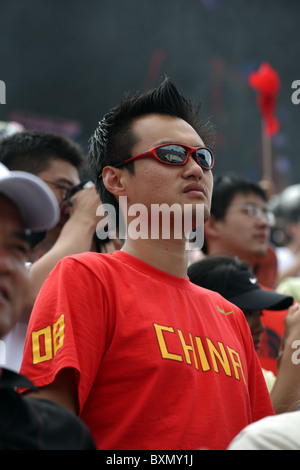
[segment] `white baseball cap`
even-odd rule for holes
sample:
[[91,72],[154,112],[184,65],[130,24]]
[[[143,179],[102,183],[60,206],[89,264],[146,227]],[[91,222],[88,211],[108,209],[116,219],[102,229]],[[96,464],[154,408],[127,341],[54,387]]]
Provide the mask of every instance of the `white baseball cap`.
[[2,194],[14,202],[20,211],[25,227],[34,232],[44,231],[54,227],[58,223],[59,217],[59,208],[58,203],[53,193],[47,185],[37,176],[27,172],[21,171],[10,171],[0,162],[0,194]]

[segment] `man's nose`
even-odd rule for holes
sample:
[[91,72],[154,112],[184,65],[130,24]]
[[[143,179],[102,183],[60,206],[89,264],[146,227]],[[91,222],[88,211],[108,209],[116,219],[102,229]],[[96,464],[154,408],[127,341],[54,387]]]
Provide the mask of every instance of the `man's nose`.
[[257,222],[259,225],[263,225],[265,227],[271,227],[271,225],[269,221],[268,216],[266,213],[261,212],[256,218]]
[[200,166],[196,160],[196,156],[192,154],[193,155],[190,155],[187,161],[184,166],[184,174],[186,177],[191,176],[195,176],[199,178],[202,178],[204,171],[201,166]]

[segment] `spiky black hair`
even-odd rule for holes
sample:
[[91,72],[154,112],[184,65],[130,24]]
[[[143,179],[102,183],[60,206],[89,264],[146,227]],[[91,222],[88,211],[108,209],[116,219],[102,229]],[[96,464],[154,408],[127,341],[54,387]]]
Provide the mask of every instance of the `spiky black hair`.
[[[108,203],[113,204],[118,211],[118,209],[115,199],[106,189],[101,178],[101,174],[104,167],[108,165],[112,165],[131,157],[130,151],[132,147],[136,142],[136,137],[130,130],[132,120],[140,116],[152,113],[166,114],[172,116],[178,117],[189,123],[196,131],[200,135],[206,146],[211,147],[213,143],[214,131],[212,125],[208,122],[202,123],[198,117],[201,105],[194,107],[184,96],[180,94],[175,86],[167,76],[158,87],[141,94],[136,93],[127,93],[122,100],[120,104],[107,113],[100,121],[98,126],[89,141],[89,150],[87,159],[89,171],[94,183],[103,203]],[[127,169],[133,171],[133,166],[128,166]]]

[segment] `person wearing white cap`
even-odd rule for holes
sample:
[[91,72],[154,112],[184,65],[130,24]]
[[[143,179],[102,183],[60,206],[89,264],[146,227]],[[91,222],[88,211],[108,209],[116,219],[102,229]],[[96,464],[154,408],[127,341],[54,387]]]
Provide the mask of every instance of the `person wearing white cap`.
[[38,177],[30,173],[22,171],[9,171],[7,167],[0,162],[0,193],[13,201],[17,206],[20,211],[25,227],[35,232],[49,229],[55,226],[58,221],[59,215],[58,205],[53,193],[45,183]]
[[[31,174],[19,171],[10,172],[4,165],[0,164],[0,342],[17,321],[22,312],[26,294],[28,289],[28,273],[25,265],[30,249],[28,238],[30,232],[47,229],[57,223],[59,212],[57,202],[52,192],[42,180]],[[27,387],[36,390],[33,384],[26,378],[4,367],[0,367],[0,450],[53,450],[86,449],[93,450],[95,447],[89,431],[78,418],[63,408],[47,401],[23,398],[15,391],[16,387]]]
[[59,217],[56,224],[47,230],[41,230],[33,233],[30,240],[32,247],[28,264],[29,274],[29,285],[22,315],[19,321],[5,338],[6,348],[6,364],[15,371],[19,371],[22,359],[28,324],[33,305],[41,287],[47,276],[61,258],[67,255],[91,250],[97,222],[96,209],[100,203],[100,199],[92,187],[75,192],[75,188],[80,186],[80,175],[84,162],[84,155],[81,147],[63,136],[49,132],[44,132],[36,130],[27,130],[6,137],[0,140],[0,161],[12,171],[25,171],[41,179],[55,196],[56,204],[59,208]]
[[[7,167],[0,163],[0,194],[2,223],[3,225],[4,207],[10,206],[8,212],[14,212],[17,210],[20,217],[20,222],[23,226],[25,231],[24,236],[29,237],[30,234],[50,229],[56,225],[59,219],[59,209],[57,201],[49,187],[38,177],[27,172],[21,171],[9,171]],[[28,325],[14,321],[14,328],[9,328],[9,333],[2,338],[2,345],[0,357],[0,364],[5,364],[11,369],[18,370],[20,361],[22,356],[24,341],[18,341],[19,337],[23,338]],[[24,310],[25,305],[25,300],[28,293],[28,284],[20,303]],[[25,263],[29,260],[21,258],[22,263],[21,270],[25,269]],[[19,290],[22,286],[22,282],[18,281],[17,284]],[[19,319],[23,311],[16,314]],[[18,300],[18,295],[15,299],[13,295],[14,302]],[[27,250],[29,256],[30,245]],[[5,235],[2,228],[2,236]],[[11,218],[15,220],[16,216]]]
[[[25,264],[30,247],[27,241],[28,235],[34,231],[44,230],[56,224],[59,216],[58,206],[52,192],[40,178],[25,172],[10,172],[4,165],[0,163],[0,235],[1,239],[0,276],[0,336],[3,337],[11,328],[21,314],[27,287],[27,272]],[[11,276],[6,275],[10,268]]]

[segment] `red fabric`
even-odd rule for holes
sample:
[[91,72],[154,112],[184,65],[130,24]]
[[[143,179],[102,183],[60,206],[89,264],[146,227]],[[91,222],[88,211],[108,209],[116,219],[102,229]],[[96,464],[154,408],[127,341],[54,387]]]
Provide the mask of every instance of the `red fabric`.
[[274,135],[279,129],[279,123],[274,114],[276,105],[277,95],[280,85],[280,80],[276,71],[269,64],[265,62],[260,67],[258,71],[254,72],[249,75],[249,84],[258,92],[257,100],[258,106],[265,124],[265,131],[268,136]]
[[[272,371],[277,376],[277,359],[284,336],[285,326],[285,318],[287,313],[287,309],[284,310],[263,310],[262,322],[264,326],[265,330],[262,336],[262,339],[257,353],[261,364],[264,369]],[[258,279],[261,288],[265,290],[274,290],[267,286]]]
[[[264,310],[263,313],[262,322],[265,328],[260,345],[260,347],[257,352],[261,364],[264,369],[272,371],[277,376],[277,359],[284,335],[285,325],[285,317],[287,313],[287,310],[278,311]],[[256,266],[255,275],[262,288],[272,290],[273,287],[277,278],[277,259],[273,247],[269,246],[267,256]]]
[[260,345],[260,347],[257,352],[261,365],[264,369],[272,371],[277,376],[277,360],[281,344],[283,339],[285,326],[285,318],[288,310],[275,311],[267,310],[263,310],[262,322],[265,328]]
[[273,246],[269,245],[268,247],[266,256],[261,258],[261,260],[255,266],[254,270],[255,276],[260,284],[263,284],[267,288],[273,289],[276,283],[278,276],[278,267],[277,258]]
[[[99,449],[225,449],[233,438],[248,424],[274,412],[272,407],[247,323],[242,312],[218,294],[198,287],[186,279],[177,278],[156,269],[123,252],[109,254],[92,253],[64,258],[52,272],[43,286],[31,317],[21,372],[41,387],[51,383],[61,368],[72,367],[77,371],[80,416],[89,427]],[[52,347],[49,341],[52,334]]]

